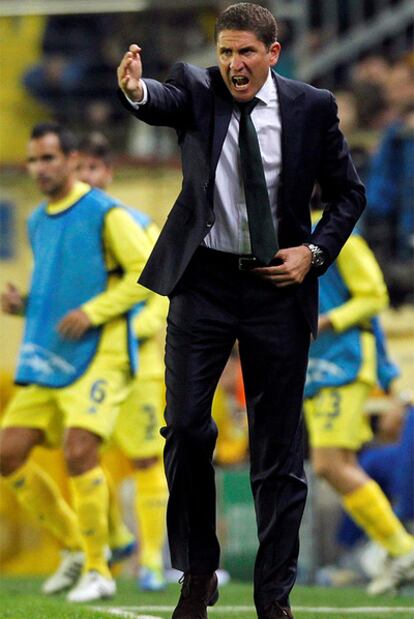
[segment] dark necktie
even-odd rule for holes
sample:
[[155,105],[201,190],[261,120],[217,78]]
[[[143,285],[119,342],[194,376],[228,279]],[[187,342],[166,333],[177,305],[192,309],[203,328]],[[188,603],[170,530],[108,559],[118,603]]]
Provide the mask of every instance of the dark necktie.
[[244,187],[252,253],[256,258],[265,264],[269,264],[274,255],[279,250],[275,229],[271,212],[269,199],[263,167],[260,148],[256,131],[250,115],[258,101],[255,97],[252,101],[237,104],[240,110],[239,141],[241,168],[242,179]]

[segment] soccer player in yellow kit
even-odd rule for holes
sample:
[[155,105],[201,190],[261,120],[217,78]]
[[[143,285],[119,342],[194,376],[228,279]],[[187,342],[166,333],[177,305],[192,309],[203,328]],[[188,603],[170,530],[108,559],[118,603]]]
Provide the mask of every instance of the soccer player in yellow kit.
[[[377,356],[373,320],[388,304],[388,296],[382,274],[374,255],[360,235],[355,233],[346,242],[336,261],[320,279],[320,310],[318,339],[311,344],[305,392],[304,408],[311,449],[311,462],[316,474],[325,480],[340,496],[344,508],[370,539],[375,541],[386,550],[390,558],[388,570],[373,580],[368,587],[368,592],[373,595],[394,591],[405,582],[414,581],[414,537],[408,533],[394,513],[390,504],[379,485],[361,468],[357,459],[358,450],[372,438],[372,432],[364,409],[370,394],[377,381]],[[322,213],[314,212],[315,223]]]
[[[67,600],[81,602],[110,597],[116,592],[116,586],[107,565],[108,527],[108,486],[100,461],[99,449],[112,433],[120,405],[131,387],[136,343],[131,338],[129,310],[148,297],[148,292],[135,283],[153,246],[146,235],[135,223],[129,212],[110,196],[76,179],[77,153],[74,138],[69,132],[55,123],[41,123],[33,128],[28,146],[27,169],[46,199],[30,216],[28,226],[34,262],[31,284],[27,300],[10,284],[1,298],[3,312],[25,315],[25,330],[17,366],[16,381],[23,385],[9,405],[3,418],[0,438],[1,474],[22,504],[60,541],[64,549],[62,560],[55,574],[43,584],[43,593],[53,593],[71,588]],[[62,443],[73,496],[74,510],[69,506],[50,476],[29,458],[32,449],[39,444],[56,446]]]
[[[139,341],[139,370],[130,395],[123,404],[115,428],[113,439],[132,464],[135,490],[135,515],[139,530],[140,566],[138,585],[144,591],[159,591],[165,587],[163,568],[163,550],[166,534],[166,517],[167,487],[163,465],[162,454],[164,443],[159,431],[163,421],[164,399],[164,366],[158,337],[165,324],[168,305],[166,298],[151,292],[133,322],[133,329]],[[101,133],[93,133],[80,142],[79,151],[78,177],[92,186],[106,189],[112,179],[113,171],[109,141]],[[132,537],[125,528],[114,497],[110,502],[109,520],[110,528],[110,546],[115,559],[123,547],[128,548]],[[158,227],[144,214],[134,210],[134,215],[153,246],[159,233]]]

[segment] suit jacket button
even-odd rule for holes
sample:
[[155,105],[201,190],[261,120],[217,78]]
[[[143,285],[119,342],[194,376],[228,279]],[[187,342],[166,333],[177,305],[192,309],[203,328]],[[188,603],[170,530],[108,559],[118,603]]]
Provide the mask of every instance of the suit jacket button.
[[213,222],[207,222],[206,226],[207,228],[211,228],[213,224]]

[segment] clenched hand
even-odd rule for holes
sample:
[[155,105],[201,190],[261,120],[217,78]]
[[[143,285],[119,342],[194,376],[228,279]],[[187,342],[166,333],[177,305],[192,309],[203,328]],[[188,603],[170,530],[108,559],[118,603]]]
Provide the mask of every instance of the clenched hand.
[[80,309],[76,309],[67,313],[59,323],[58,326],[58,331],[61,336],[66,339],[78,340],[91,328],[92,324],[86,313]]
[[274,258],[282,260],[282,264],[263,267],[253,269],[252,272],[256,273],[273,284],[277,287],[284,287],[302,283],[306,275],[309,271],[311,267],[312,255],[309,249],[305,246],[297,246],[299,247],[286,248],[279,250]]

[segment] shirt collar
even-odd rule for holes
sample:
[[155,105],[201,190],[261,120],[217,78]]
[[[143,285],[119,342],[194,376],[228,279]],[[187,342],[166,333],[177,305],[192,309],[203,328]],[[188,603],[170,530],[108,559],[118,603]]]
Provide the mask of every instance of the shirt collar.
[[270,105],[271,101],[277,99],[277,92],[275,83],[273,77],[272,71],[269,69],[268,77],[263,85],[256,95],[256,98],[266,105]]
[[87,184],[80,181],[76,181],[70,191],[68,195],[56,202],[47,205],[47,213],[51,215],[57,214],[65,210],[74,204],[90,191],[91,187]]

